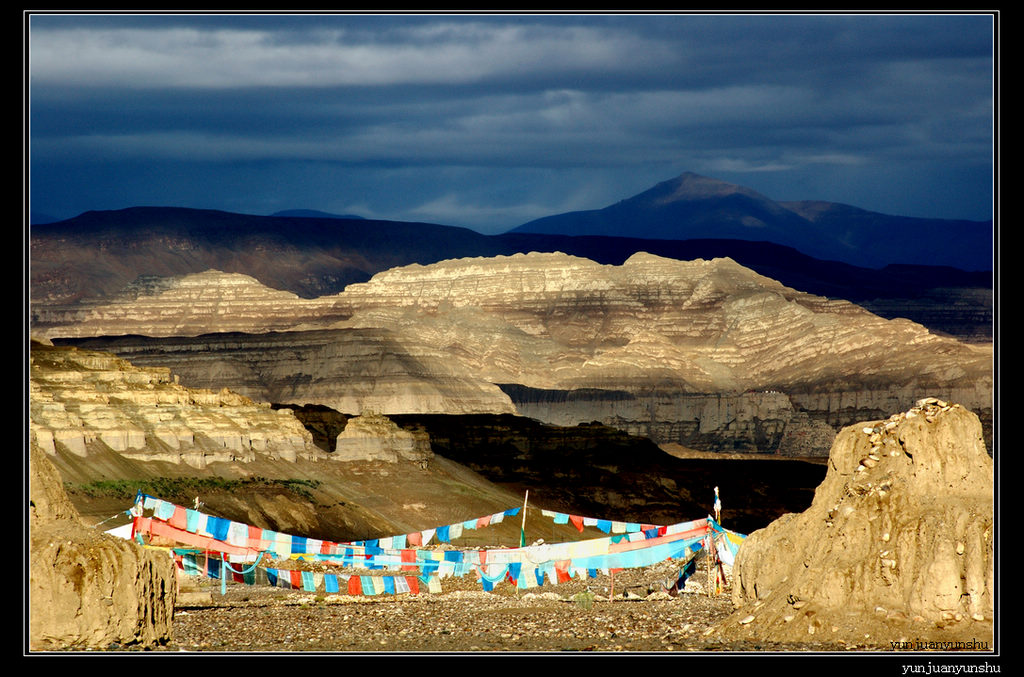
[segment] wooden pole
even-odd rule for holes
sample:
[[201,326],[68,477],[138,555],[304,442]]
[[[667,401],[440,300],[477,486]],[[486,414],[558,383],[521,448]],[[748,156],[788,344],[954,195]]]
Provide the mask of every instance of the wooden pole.
[[710,536],[706,536],[706,549],[705,547],[706,561],[707,582],[708,588],[708,597],[712,597],[712,575],[711,552],[711,547],[713,546],[713,542]]
[[[521,524],[521,532],[519,542],[520,547],[525,547],[525,525],[529,491],[526,490],[524,499],[523,512]],[[518,580],[515,587],[516,596],[519,596],[519,592]]]

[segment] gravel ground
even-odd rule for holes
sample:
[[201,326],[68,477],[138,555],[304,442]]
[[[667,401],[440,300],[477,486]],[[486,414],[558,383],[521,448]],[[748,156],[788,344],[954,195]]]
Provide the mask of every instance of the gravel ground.
[[[223,596],[218,582],[192,579],[182,590],[175,615],[173,641],[158,651],[179,652],[326,652],[417,654],[465,652],[605,652],[842,651],[852,647],[825,645],[775,646],[732,643],[715,634],[714,625],[733,611],[728,590],[710,597],[703,589],[704,571],[699,572],[679,595],[669,595],[661,586],[679,573],[678,565],[670,562],[644,569],[620,571],[613,580],[607,576],[524,590],[503,583],[486,593],[472,577],[442,579],[443,593],[365,596],[319,595],[267,587],[230,584]],[[614,599],[608,597],[614,581]]]

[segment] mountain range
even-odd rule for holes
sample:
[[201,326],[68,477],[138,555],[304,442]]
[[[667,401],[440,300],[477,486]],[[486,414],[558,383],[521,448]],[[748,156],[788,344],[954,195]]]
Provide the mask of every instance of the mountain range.
[[[339,293],[352,283],[364,282],[380,271],[416,263],[426,265],[448,259],[536,252],[561,252],[609,265],[620,265],[638,251],[679,260],[729,258],[787,286],[813,294],[852,301],[886,318],[906,317],[935,331],[973,341],[991,341],[993,312],[991,271],[970,272],[953,266],[895,263],[861,266],[809,256],[798,248],[763,240],[710,238],[679,240],[616,236],[531,233],[518,228],[504,234],[486,235],[464,228],[428,223],[333,217],[319,213],[314,216],[265,216],[186,208],[138,207],[119,210],[86,212],[69,220],[33,226],[30,233],[30,279],[33,310],[112,298],[151,280],[215,270],[250,275],[266,286],[310,298]],[[719,192],[728,192],[719,181]]]
[[848,205],[819,201],[778,202],[745,187],[687,172],[641,193],[601,209],[571,212],[543,217],[514,228],[512,232],[575,235],[629,236],[649,239],[684,240],[707,238],[773,242],[795,248],[811,257],[873,268],[891,264],[939,265],[974,271],[992,270],[993,222],[894,216],[869,211]]

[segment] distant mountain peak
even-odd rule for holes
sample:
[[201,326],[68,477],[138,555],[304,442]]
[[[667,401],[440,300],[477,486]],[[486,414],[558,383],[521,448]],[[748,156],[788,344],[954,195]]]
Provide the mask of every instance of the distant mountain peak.
[[751,189],[721,180],[704,176],[691,172],[685,172],[676,177],[660,183],[648,190],[628,200],[644,201],[659,204],[720,198],[732,195],[739,194],[758,199],[766,199]]
[[818,259],[843,262],[874,269],[892,263],[949,266],[964,270],[975,271],[992,270],[992,222],[972,222],[950,219],[902,217],[876,213],[845,204],[819,201],[778,202],[750,188],[688,171],[602,209],[568,212],[539,218],[512,229],[511,233],[532,233],[553,235],[625,237],[664,240],[721,239],[777,243]]

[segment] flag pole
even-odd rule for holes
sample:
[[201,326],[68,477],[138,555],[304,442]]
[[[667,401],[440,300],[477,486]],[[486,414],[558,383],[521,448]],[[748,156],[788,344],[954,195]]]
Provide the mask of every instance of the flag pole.
[[[522,512],[523,512],[521,525],[520,540],[520,548],[525,547],[525,529],[526,515],[529,491],[526,490]],[[519,596],[519,586],[517,580],[516,585],[516,595]]]
[[525,547],[525,527],[527,507],[529,491],[526,489],[524,500],[522,521],[520,539],[520,547]]

